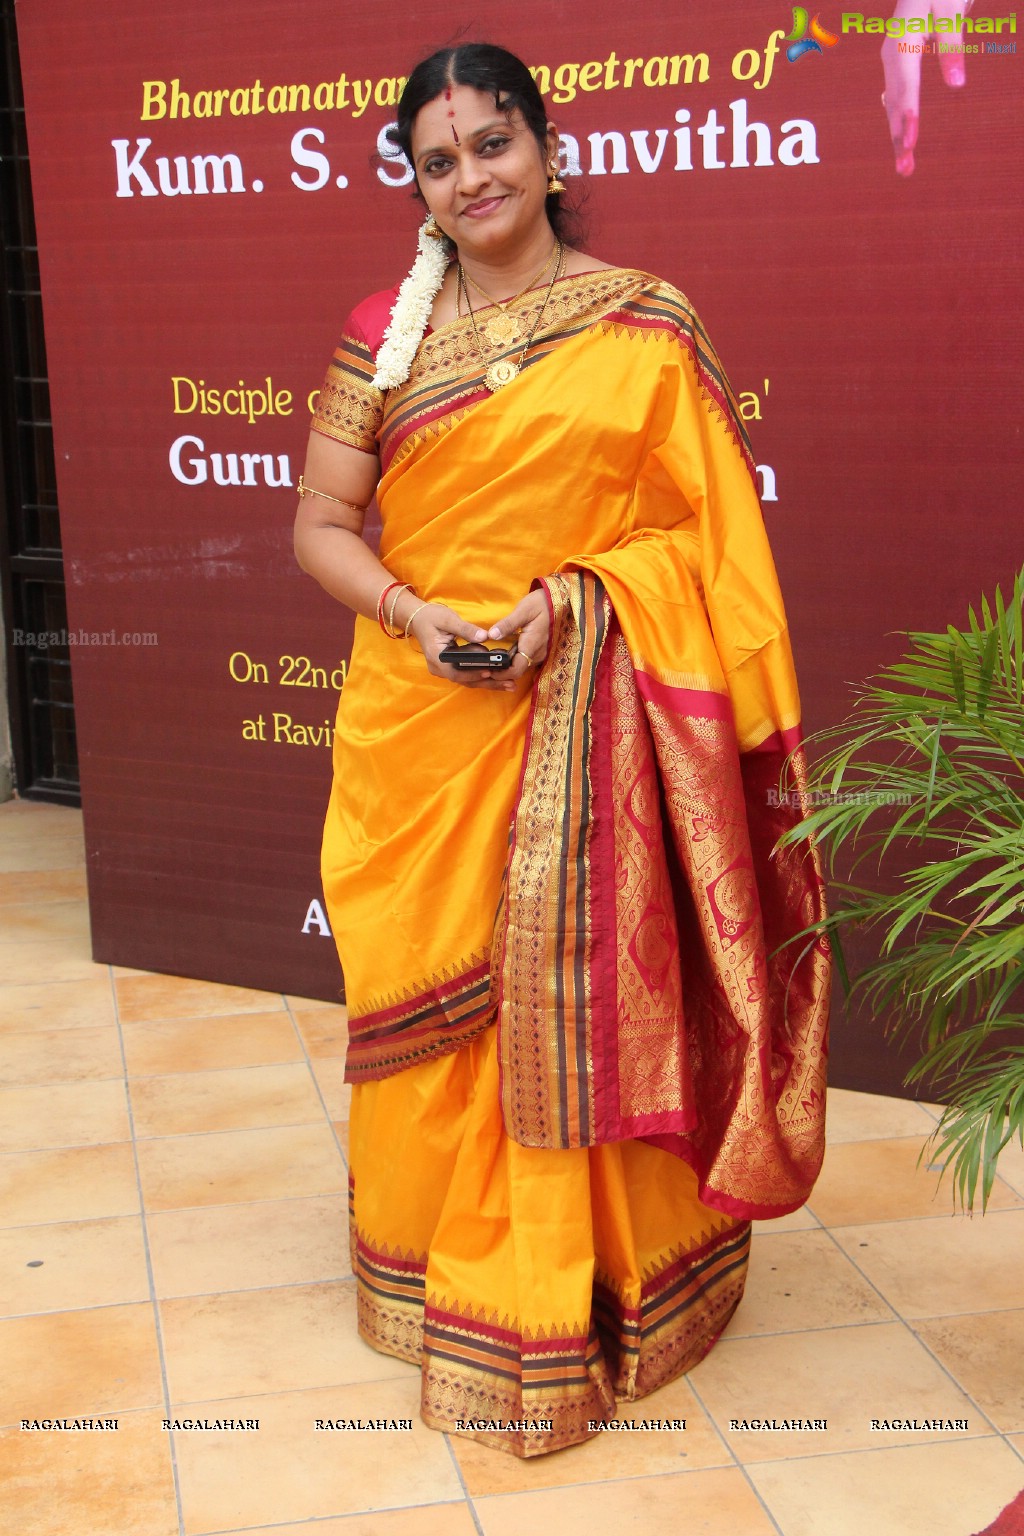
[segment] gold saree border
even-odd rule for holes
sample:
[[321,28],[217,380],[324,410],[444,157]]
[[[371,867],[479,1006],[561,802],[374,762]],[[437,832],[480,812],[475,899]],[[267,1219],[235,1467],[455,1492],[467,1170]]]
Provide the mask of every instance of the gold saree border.
[[[657,336],[675,342],[688,357],[694,370],[701,399],[726,425],[754,480],[753,456],[737,400],[695,309],[677,288],[643,271],[615,268],[604,271],[576,274],[557,284],[546,304],[541,297],[520,309],[524,325],[543,317],[543,326],[522,365],[523,380],[560,346],[589,330],[594,337],[631,335],[641,341]],[[482,361],[470,320],[464,317],[427,334],[419,347],[408,381],[385,395],[379,433],[382,470],[389,471],[422,444],[453,426],[475,406],[491,398],[483,380],[487,365],[503,357],[518,358],[518,346],[491,353]]]
[[354,333],[356,329],[350,317],[349,326],[338,343],[318,395],[311,422],[311,430],[362,451],[376,452],[377,434],[380,428],[384,398],[381,391],[373,382],[376,370],[375,358],[365,338]]
[[356,1083],[377,1080],[437,1055],[456,1051],[493,1022],[494,1005],[489,954],[472,956],[438,972],[425,981],[404,992],[373,1000],[367,1008],[349,1018],[349,1045],[346,1057],[345,1082]]
[[581,1442],[600,1432],[591,1425],[617,1417],[617,1402],[646,1396],[692,1368],[712,1349],[742,1298],[750,1247],[750,1224],[730,1225],[686,1250],[673,1249],[649,1266],[639,1291],[598,1269],[593,1282],[592,1313],[587,1323],[528,1326],[465,1304],[461,1299],[426,1293],[427,1256],[394,1251],[358,1230],[350,1202],[350,1228],[359,1333],[374,1349],[421,1366],[421,1416],[428,1427],[465,1436],[521,1457],[540,1455]]
[[809,942],[797,953],[785,946],[823,912],[823,884],[816,854],[807,844],[774,854],[777,837],[800,816],[787,797],[770,794],[797,733],[784,733],[740,755],[728,697],[673,688],[647,673],[634,675],[602,584],[587,572],[545,580],[552,611],[552,647],[536,686],[495,947],[502,1106],[507,1132],[526,1147],[576,1147],[637,1137],[683,1157],[696,1171],[703,1203],[741,1219],[782,1215],[806,1201],[823,1159],[829,956],[823,941]]

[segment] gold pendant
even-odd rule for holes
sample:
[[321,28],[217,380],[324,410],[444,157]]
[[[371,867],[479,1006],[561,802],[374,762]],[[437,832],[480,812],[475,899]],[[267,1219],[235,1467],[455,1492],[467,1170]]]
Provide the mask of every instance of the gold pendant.
[[519,365],[508,358],[498,360],[490,365],[484,374],[484,383],[487,389],[492,393],[510,383],[519,373]]
[[479,328],[492,346],[506,346],[518,341],[521,336],[521,327],[516,318],[502,312],[489,320]]

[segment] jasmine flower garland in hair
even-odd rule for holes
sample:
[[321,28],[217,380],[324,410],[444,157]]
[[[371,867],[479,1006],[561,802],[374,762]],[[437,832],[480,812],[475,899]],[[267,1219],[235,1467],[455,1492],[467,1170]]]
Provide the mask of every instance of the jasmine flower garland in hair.
[[418,254],[410,271],[402,283],[376,359],[375,385],[382,389],[397,387],[408,379],[413,359],[429,320],[435,298],[441,287],[449,262],[447,241],[428,234],[429,218],[420,228],[418,236]]

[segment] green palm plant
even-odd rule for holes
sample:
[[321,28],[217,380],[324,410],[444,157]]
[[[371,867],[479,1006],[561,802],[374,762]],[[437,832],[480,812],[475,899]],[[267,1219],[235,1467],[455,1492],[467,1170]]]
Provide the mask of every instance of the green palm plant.
[[[804,819],[782,841],[816,838],[833,876],[833,912],[823,925],[832,939],[840,979],[886,1020],[891,1038],[915,1040],[921,1053],[905,1077],[908,1084],[923,1084],[947,1106],[923,1153],[952,1172],[954,1193],[963,1208],[973,1209],[980,1181],[982,1209],[987,1208],[1000,1152],[1014,1139],[1024,1142],[1024,642],[1022,638],[1023,571],[1007,603],[999,590],[969,614],[968,628],[910,635],[904,657],[864,685],[846,722],[811,739],[826,750],[811,771]],[[851,981],[841,937],[854,928],[874,931],[877,957]],[[866,867],[883,877],[877,886],[862,884]]]

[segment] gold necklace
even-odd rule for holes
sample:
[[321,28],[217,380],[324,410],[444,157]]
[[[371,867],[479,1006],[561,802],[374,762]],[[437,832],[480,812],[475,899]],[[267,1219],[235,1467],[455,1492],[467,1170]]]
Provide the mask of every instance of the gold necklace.
[[[555,284],[562,270],[564,254],[564,246],[560,240],[556,242],[557,258],[552,276],[537,316],[517,360],[503,356],[489,364],[485,369],[483,382],[488,391],[493,393],[511,382],[520,372],[527,352],[538,329]],[[475,314],[472,307],[465,275],[459,263],[457,294],[457,313],[464,292],[473,330],[475,343],[482,362],[486,361]]]
[[489,303],[498,309],[499,313],[480,325],[481,332],[493,346],[507,346],[520,340],[523,328],[519,318],[508,313],[511,306],[524,297],[547,272],[552,262],[558,257],[559,244],[556,240],[551,252],[540,269],[532,276],[522,290],[504,300],[499,300],[490,295],[468,272],[463,271],[463,285],[471,284]]

